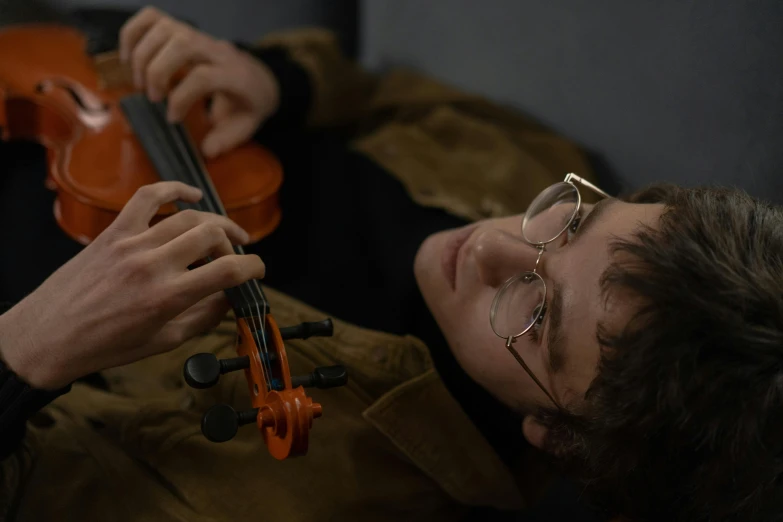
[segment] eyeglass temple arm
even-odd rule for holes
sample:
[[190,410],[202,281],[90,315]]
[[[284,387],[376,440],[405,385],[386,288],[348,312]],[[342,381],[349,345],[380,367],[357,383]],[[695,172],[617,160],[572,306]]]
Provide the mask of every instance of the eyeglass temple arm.
[[568,173],[565,179],[565,183],[566,182],[574,181],[590,189],[596,193],[606,198],[612,197],[592,183],[588,181],[573,173]]
[[547,390],[539,380],[530,369],[521,357],[512,346],[513,342],[513,338],[509,338],[506,343],[506,347],[509,351],[514,357],[517,361],[524,369],[529,376],[539,387],[553,403],[560,410],[560,405]]

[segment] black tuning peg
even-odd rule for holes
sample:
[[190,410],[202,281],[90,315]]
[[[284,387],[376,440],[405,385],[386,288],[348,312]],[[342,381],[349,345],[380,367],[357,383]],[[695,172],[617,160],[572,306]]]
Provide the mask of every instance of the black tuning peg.
[[305,322],[298,325],[288,327],[280,328],[280,333],[283,340],[294,339],[306,339],[313,336],[320,337],[329,337],[333,335],[333,324],[330,318],[325,320],[316,322]]
[[188,385],[194,388],[201,389],[208,388],[215,385],[222,374],[249,368],[250,362],[248,356],[219,360],[213,353],[201,353],[192,356],[186,360],[183,370],[184,378]]
[[309,387],[315,387],[321,389],[331,388],[345,385],[348,380],[347,372],[345,367],[341,365],[322,367],[316,368],[312,374],[296,376],[292,376],[292,387],[296,388],[300,386]]
[[203,416],[201,428],[203,435],[212,442],[225,442],[232,439],[236,434],[240,426],[256,422],[258,412],[258,408],[238,412],[228,405],[224,404],[218,404],[209,409]]

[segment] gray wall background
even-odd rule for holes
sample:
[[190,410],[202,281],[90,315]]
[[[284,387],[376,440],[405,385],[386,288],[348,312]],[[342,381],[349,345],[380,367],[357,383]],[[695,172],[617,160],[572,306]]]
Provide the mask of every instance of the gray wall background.
[[595,152],[600,170],[610,188],[634,188],[656,181],[671,181],[690,185],[714,182],[739,186],[755,195],[783,203],[783,57],[783,0],[360,0],[153,0],[149,2],[126,0],[66,0],[65,5],[140,6],[150,3],[195,21],[202,28],[222,38],[253,39],[268,30],[299,25],[322,25],[340,31],[350,52],[358,40],[358,56],[367,67],[377,71],[400,65],[424,70],[438,78],[530,113]]
[[406,63],[464,88],[471,89],[530,113],[604,157],[603,172],[614,171],[623,187],[634,188],[657,180],[699,185],[716,180],[745,188],[753,194],[783,202],[783,95],[783,3],[779,0],[549,0],[545,1],[475,0],[420,1],[416,0],[366,0],[362,20],[364,62],[376,69]]
[[220,38],[251,41],[271,30],[302,25],[318,25],[332,28],[347,36],[352,37],[356,30],[355,25],[357,10],[357,0],[148,0],[51,0],[57,4],[72,7],[112,7],[138,9],[148,5],[152,5],[180,18],[186,18],[208,32]]

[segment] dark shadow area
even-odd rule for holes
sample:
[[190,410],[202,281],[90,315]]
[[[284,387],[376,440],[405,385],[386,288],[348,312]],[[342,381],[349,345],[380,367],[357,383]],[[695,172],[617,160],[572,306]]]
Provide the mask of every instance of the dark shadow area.
[[632,190],[633,187],[624,186],[620,179],[620,177],[614,169],[609,164],[605,157],[598,153],[586,149],[585,153],[589,163],[597,177],[599,187],[611,195],[617,196],[621,196]]

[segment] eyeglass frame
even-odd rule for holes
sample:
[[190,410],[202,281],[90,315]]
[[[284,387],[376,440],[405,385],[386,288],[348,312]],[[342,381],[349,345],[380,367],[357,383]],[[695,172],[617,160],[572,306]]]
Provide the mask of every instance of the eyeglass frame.
[[[531,201],[529,208],[544,194],[553,187],[562,184],[569,184],[574,187],[577,195],[577,200],[575,208],[570,218],[561,230],[549,240],[541,242],[532,242],[525,235],[525,227],[528,221],[528,213],[524,215],[521,229],[523,241],[537,249],[538,255],[533,270],[522,272],[507,279],[497,292],[490,309],[490,324],[493,331],[498,337],[506,340],[505,345],[508,350],[529,376],[555,405],[560,410],[560,405],[543,385],[524,361],[522,357],[512,346],[518,338],[527,333],[537,322],[543,312],[548,290],[545,279],[537,273],[537,269],[547,245],[559,238],[573,223],[581,208],[582,196],[577,183],[591,190],[603,198],[611,198],[611,196],[590,182],[573,173],[568,173],[563,182],[555,183],[544,189]],[[538,312],[535,317],[523,331],[515,335],[505,336],[498,333],[495,329],[494,320],[500,299],[506,289],[524,277],[534,277],[538,278],[543,286],[543,295],[538,307]]]

